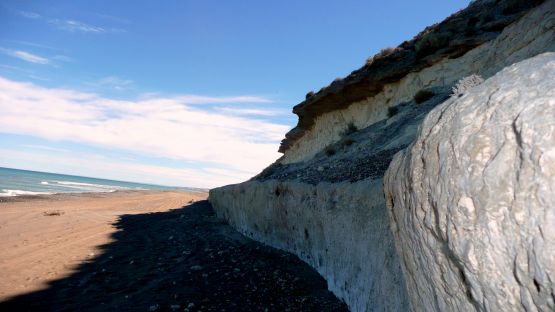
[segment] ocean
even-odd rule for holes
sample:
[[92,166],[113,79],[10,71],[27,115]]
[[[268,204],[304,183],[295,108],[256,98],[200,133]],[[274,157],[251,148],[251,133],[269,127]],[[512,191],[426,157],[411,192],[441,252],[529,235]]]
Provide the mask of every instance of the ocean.
[[119,190],[179,190],[192,192],[204,191],[201,189],[192,188],[170,187],[130,182],[119,181],[61,174],[32,171],[0,167],[0,197],[8,197],[24,195],[44,195],[62,193],[104,192],[113,192]]

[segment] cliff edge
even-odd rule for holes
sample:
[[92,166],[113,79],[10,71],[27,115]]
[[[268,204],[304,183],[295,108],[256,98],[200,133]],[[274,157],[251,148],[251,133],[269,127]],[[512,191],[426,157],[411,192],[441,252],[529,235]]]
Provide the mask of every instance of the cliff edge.
[[555,52],[555,1],[475,1],[466,9],[425,30],[413,39],[370,59],[367,65],[316,93],[294,108],[300,122],[287,136],[281,147],[284,156],[247,182],[211,190],[209,198],[218,215],[244,234],[267,244],[293,253],[316,269],[328,281],[328,288],[347,304],[352,311],[469,311],[513,310],[548,311],[554,309],[554,256],[555,201],[552,194],[555,189],[555,104],[554,100]]

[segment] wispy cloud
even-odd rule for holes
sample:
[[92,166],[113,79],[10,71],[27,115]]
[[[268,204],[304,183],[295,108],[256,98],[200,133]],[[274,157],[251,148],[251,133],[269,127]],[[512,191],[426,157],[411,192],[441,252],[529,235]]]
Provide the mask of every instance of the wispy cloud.
[[290,113],[286,110],[272,109],[263,109],[247,108],[225,107],[217,107],[216,110],[224,113],[234,115],[257,116],[264,116],[268,117],[277,116],[282,116]]
[[36,74],[33,70],[30,70],[25,68],[21,68],[14,66],[2,64],[0,64],[0,72],[14,73],[21,74],[22,74],[29,78],[33,80],[48,81],[49,79]]
[[104,89],[104,88],[119,91],[127,90],[133,87],[134,81],[127,79],[123,79],[119,77],[115,76],[108,76],[92,82],[89,82],[86,84],[95,88],[99,88]]
[[[74,19],[60,19],[56,18],[52,19],[48,17],[44,17],[39,14],[35,12],[27,11],[20,11],[16,14],[25,18],[32,19],[41,20],[55,26],[59,29],[71,32],[90,33],[100,34],[101,33],[119,33],[126,32],[124,29],[111,27],[93,25]],[[128,20],[117,18],[109,15],[99,14],[93,14],[99,18],[112,20],[119,23],[123,23],[127,24],[130,22]]]
[[32,47],[36,48],[52,50],[58,51],[62,51],[58,48],[56,48],[48,45],[32,42],[20,40],[0,39],[3,41],[9,43],[10,43],[10,45],[16,44],[14,45],[23,45]]
[[25,51],[19,50],[13,50],[0,47],[0,52],[13,57],[23,60],[27,62],[39,64],[48,64],[50,63],[49,59]]
[[48,64],[49,60],[48,59],[25,51],[13,51],[13,56],[21,59],[28,62],[40,64]]
[[202,106],[191,106],[190,103],[208,103],[228,101],[248,103],[257,102],[269,102],[269,100],[253,96],[223,97],[213,97],[190,95],[175,97],[150,97],[132,101],[116,100],[88,93],[65,89],[45,88],[29,83],[17,82],[0,77],[0,132],[27,135],[53,140],[69,141],[112,149],[122,150],[147,156],[158,157],[205,165],[196,169],[191,169],[183,173],[200,176],[217,181],[223,181],[219,175],[226,173],[225,183],[238,182],[255,174],[275,160],[279,155],[276,151],[283,134],[288,130],[288,126],[254,118],[247,118],[226,113],[207,110]]
[[28,11],[21,11],[20,10],[19,15],[24,17],[26,18],[33,19],[37,19],[41,17],[41,15],[37,13]]
[[215,97],[211,96],[189,95],[177,96],[176,99],[190,105],[203,104],[239,103],[270,103],[273,101],[264,97],[254,96],[233,96]]
[[60,29],[71,32],[90,33],[100,34],[101,33],[112,33],[125,32],[125,30],[117,28],[110,28],[99,26],[92,25],[82,22],[75,20],[71,20],[53,19],[48,22],[54,25]]
[[50,151],[59,152],[69,152],[69,150],[65,149],[48,146],[44,145],[26,144],[21,144],[20,146],[22,147],[34,149]]
[[98,13],[89,12],[89,14],[90,14],[96,17],[122,24],[131,24],[132,22],[130,20],[123,18],[111,15]]
[[71,62],[74,60],[70,57],[65,55],[56,55],[51,58],[54,60],[65,62]]
[[28,73],[29,71],[25,69],[20,68],[15,66],[10,65],[0,64],[0,68],[11,72],[15,71],[20,72],[24,72]]

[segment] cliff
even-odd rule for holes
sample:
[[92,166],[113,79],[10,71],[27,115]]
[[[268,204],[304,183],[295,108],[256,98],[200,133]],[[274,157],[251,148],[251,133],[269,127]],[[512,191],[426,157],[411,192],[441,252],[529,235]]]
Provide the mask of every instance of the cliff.
[[[328,282],[328,287],[354,311],[423,311],[554,310],[554,258],[555,192],[555,121],[554,100],[555,55],[549,51],[555,51],[555,1],[475,1],[466,9],[427,29],[395,49],[387,50],[372,58],[363,68],[319,91],[294,108],[299,117],[299,124],[288,133],[280,148],[285,155],[250,181],[210,190],[210,200],[218,214],[238,230],[255,239],[293,253],[316,269]],[[458,81],[473,74],[483,77]]]
[[460,97],[449,99],[428,114],[422,125],[417,138],[410,146],[395,156],[385,175],[386,198],[392,228],[405,275],[413,309],[419,311],[432,307],[438,311],[470,311],[474,310],[503,311],[553,311],[555,287],[555,170],[555,53],[545,53],[508,67]]

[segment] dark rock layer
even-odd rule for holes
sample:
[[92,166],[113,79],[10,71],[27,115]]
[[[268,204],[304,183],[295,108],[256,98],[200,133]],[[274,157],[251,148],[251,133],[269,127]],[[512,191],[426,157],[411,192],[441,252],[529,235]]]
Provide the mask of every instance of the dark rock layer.
[[307,93],[307,99],[294,107],[292,112],[298,115],[298,125],[287,133],[278,151],[284,153],[313,126],[316,118],[322,114],[346,108],[353,103],[360,101],[378,94],[386,84],[398,81],[411,72],[419,71],[436,63],[446,58],[457,58],[476,47],[497,37],[505,27],[517,20],[534,7],[544,2],[544,0],[532,0],[528,1],[512,0],[487,0],[473,2],[465,9],[452,15],[440,23],[428,27],[411,40],[404,42],[396,48],[377,55],[360,69],[354,71],[348,76],[341,80],[336,80],[316,93]]

